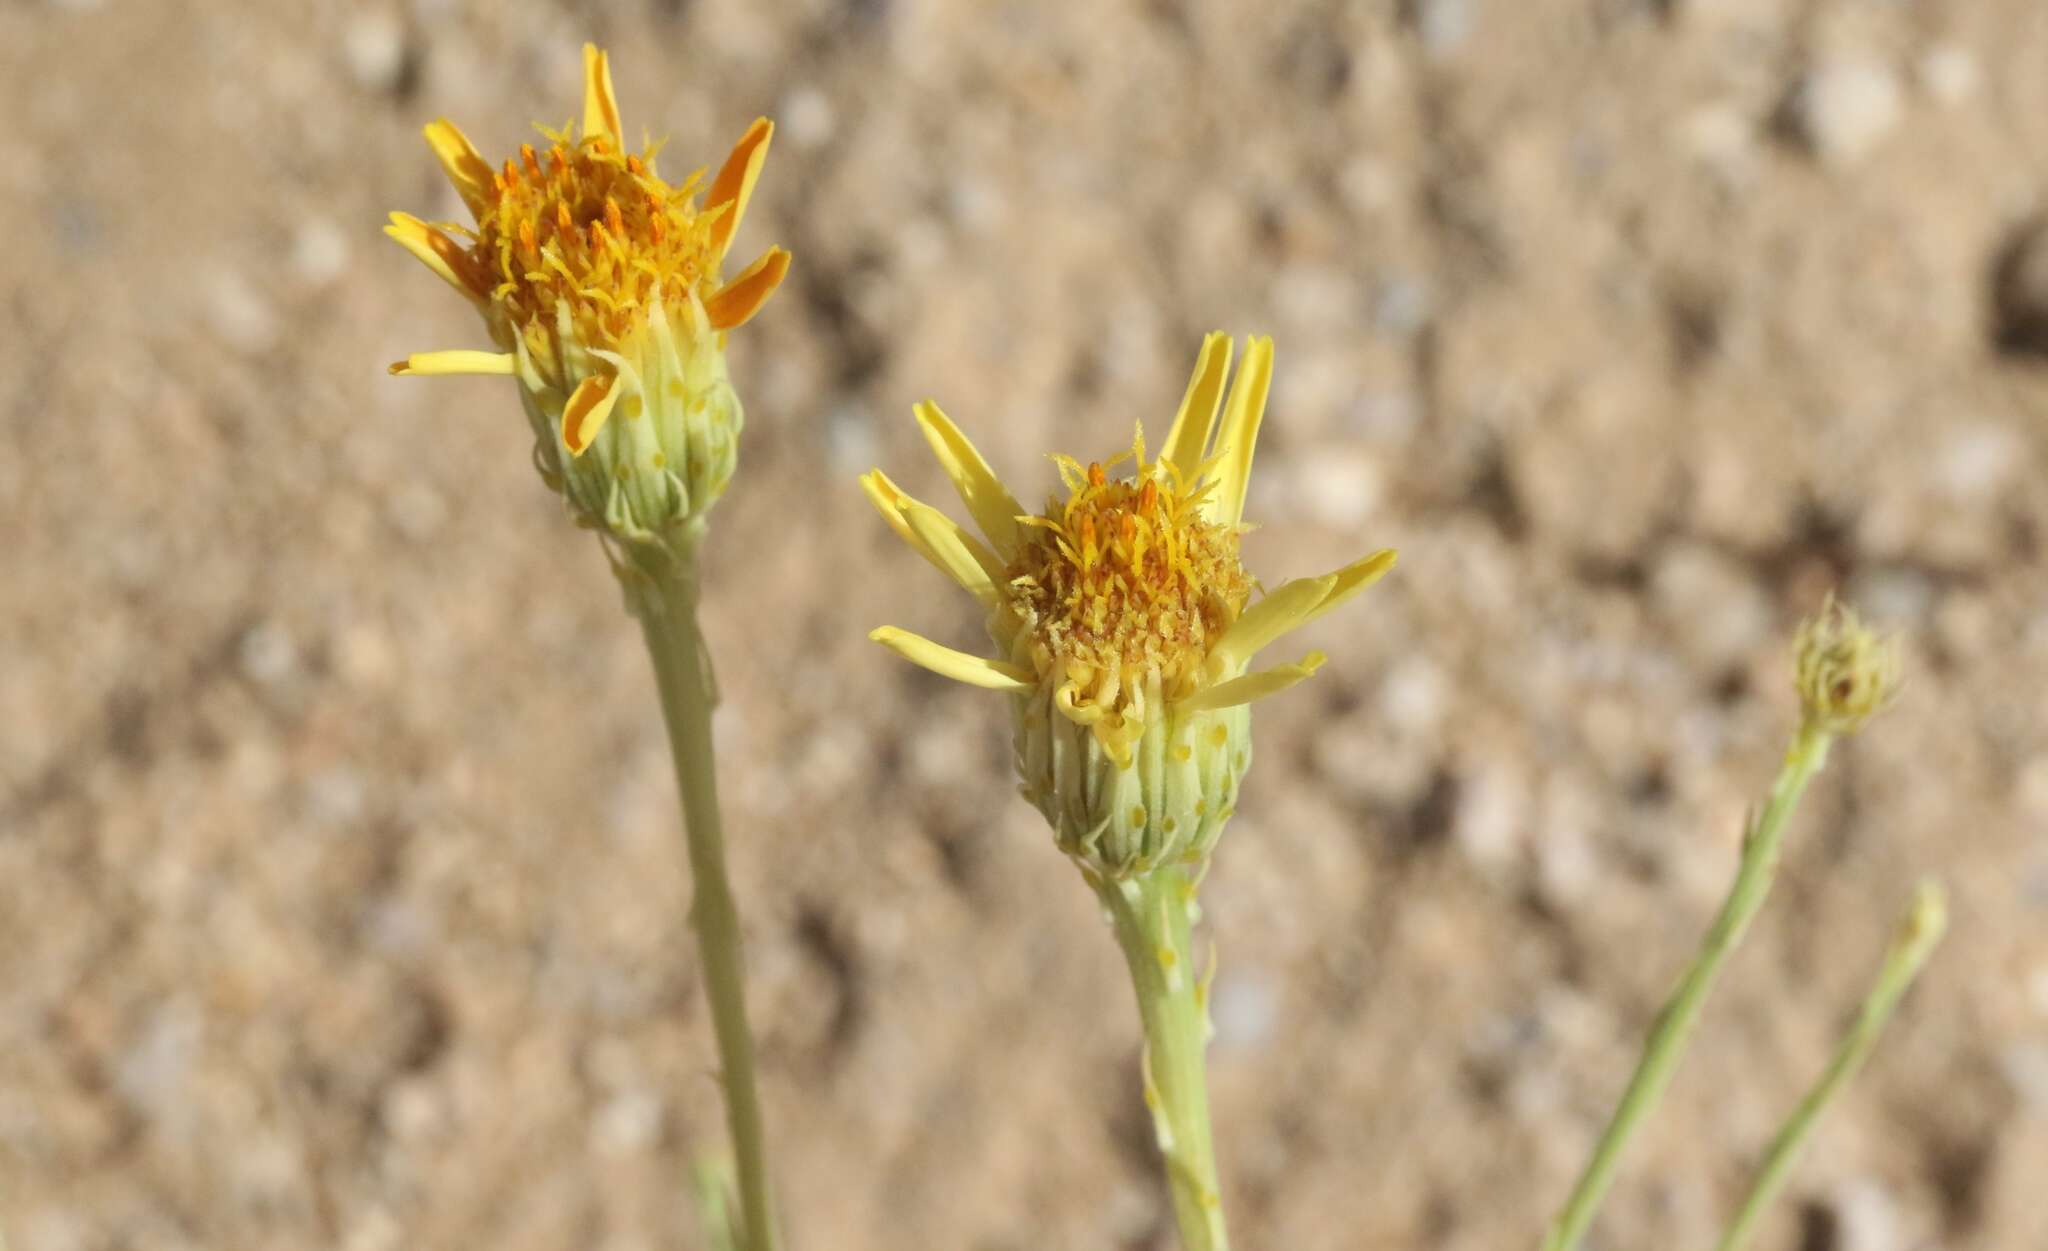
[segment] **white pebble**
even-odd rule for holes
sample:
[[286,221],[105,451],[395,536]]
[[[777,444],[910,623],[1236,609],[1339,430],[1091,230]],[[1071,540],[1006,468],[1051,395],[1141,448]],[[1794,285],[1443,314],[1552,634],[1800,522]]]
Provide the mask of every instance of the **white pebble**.
[[251,680],[263,685],[273,685],[291,676],[297,665],[296,647],[289,633],[274,622],[263,622],[253,627],[245,633],[239,644],[238,655],[243,674]]
[[1837,1221],[1835,1245],[1842,1251],[1898,1251],[1904,1244],[1896,1202],[1885,1185],[1871,1178],[1857,1178],[1844,1183],[1830,1197],[1830,1204]]
[[1271,981],[1262,975],[1250,972],[1231,974],[1219,974],[1211,1006],[1211,1014],[1219,1047],[1257,1048],[1270,1037],[1279,1015],[1279,996]]
[[1737,181],[1750,171],[1754,163],[1755,145],[1754,141],[1755,127],[1750,118],[1741,108],[1731,102],[1719,102],[1695,108],[1681,123],[1681,137],[1684,147],[1695,160],[1726,180]]
[[591,1144],[602,1153],[615,1156],[641,1154],[652,1148],[659,1141],[664,1115],[660,1097],[649,1089],[622,1092],[610,1098],[594,1115],[591,1126]]
[[2048,1112],[2048,1043],[2019,1043],[2008,1047],[2001,1057],[2001,1069],[2008,1085],[2027,1107],[2037,1112]]
[[394,13],[378,11],[358,15],[350,24],[343,37],[343,50],[349,72],[359,85],[369,90],[386,91],[394,88],[403,74],[406,57],[406,32],[400,19]]
[[1943,44],[1928,50],[1919,61],[1918,74],[1921,83],[1930,96],[1942,104],[1952,106],[1965,102],[1976,94],[1981,81],[1981,73],[1975,57],[1967,50],[1952,44]]
[[1454,843],[1472,865],[1493,872],[1513,866],[1527,833],[1528,788],[1515,770],[1494,765],[1474,771],[1464,779],[1451,832]]
[[1903,117],[1902,93],[1893,71],[1877,60],[1858,57],[1826,61],[1810,72],[1800,87],[1795,102],[1795,114],[1802,134],[1821,160],[1836,165],[1849,165],[1869,155],[1891,134]]
[[2014,431],[2004,426],[1989,424],[1977,424],[1963,427],[1948,436],[1936,459],[1936,478],[1945,492],[1958,504],[1978,501],[2003,486],[2027,460],[2026,446]]
[[331,219],[313,218],[302,222],[294,235],[290,261],[294,274],[310,287],[324,287],[340,276],[348,264],[349,252],[347,237]]
[[836,128],[836,118],[829,99],[815,87],[805,84],[792,89],[785,97],[779,110],[781,130],[792,143],[803,148],[814,148],[830,140]]
[[1416,30],[1425,49],[1433,57],[1447,56],[1457,51],[1469,38],[1476,24],[1478,0],[1419,0],[1414,9]]
[[216,270],[204,289],[205,314],[212,329],[227,346],[250,355],[264,353],[275,344],[277,336],[277,318],[267,299],[247,279],[232,271]]
[[1305,513],[1319,524],[1345,532],[1355,532],[1364,526],[1378,506],[1382,491],[1381,473],[1378,464],[1363,455],[1333,453],[1304,458],[1294,467],[1293,477],[1299,504]]
[[1429,734],[1435,730],[1442,718],[1446,706],[1447,685],[1439,668],[1417,652],[1395,663],[1383,681],[1379,701],[1380,712],[1391,727],[1411,737]]

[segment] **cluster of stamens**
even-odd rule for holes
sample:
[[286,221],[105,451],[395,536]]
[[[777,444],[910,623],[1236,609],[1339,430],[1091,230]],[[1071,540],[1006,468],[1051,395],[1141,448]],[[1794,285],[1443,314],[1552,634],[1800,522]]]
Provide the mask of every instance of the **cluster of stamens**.
[[699,212],[693,198],[703,171],[672,187],[654,172],[652,147],[642,156],[620,151],[601,133],[573,141],[566,131],[543,130],[551,144],[544,154],[528,143],[493,176],[494,199],[469,237],[465,274],[518,328],[547,335],[553,332],[564,306],[584,343],[615,346],[632,337],[657,291],[676,296],[716,277],[710,231],[717,214]]
[[1198,507],[1207,488],[1190,491],[1172,463],[1145,463],[1142,439],[1134,445],[1135,476],[1112,480],[1105,465],[1057,458],[1071,498],[1050,501],[1044,516],[1026,518],[1021,550],[1009,570],[1010,601],[1032,636],[1050,657],[1134,681],[1142,674],[1156,670],[1170,693],[1196,672],[1213,641],[1241,611],[1252,585],[1239,562],[1237,530],[1204,520]]

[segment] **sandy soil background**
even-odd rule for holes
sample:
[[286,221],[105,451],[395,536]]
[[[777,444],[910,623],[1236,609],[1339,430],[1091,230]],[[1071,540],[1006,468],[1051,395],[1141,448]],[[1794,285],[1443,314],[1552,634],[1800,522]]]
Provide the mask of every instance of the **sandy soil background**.
[[404,352],[482,343],[470,311],[376,231],[388,209],[458,215],[417,128],[445,113],[496,154],[579,109],[579,42],[608,43],[629,129],[672,134],[671,166],[714,161],[757,112],[782,126],[739,248],[792,247],[793,278],[732,351],[751,419],[740,477],[718,514],[708,623],[728,700],[717,726],[791,1248],[1168,1248],[1173,1244],[1136,1081],[1136,1028],[1117,956],[1083,889],[1009,784],[1000,702],[912,671],[863,639],[883,621],[969,644],[975,615],[873,517],[851,477],[876,462],[927,497],[943,493],[907,409],[935,396],[1035,495],[1053,483],[1044,451],[1114,452],[1138,419],[1164,424],[1205,329],[1275,334],[1280,366],[1251,506],[1250,561],[1270,582],[1395,544],[1400,571],[1309,639],[1334,657],[1318,681],[1259,711],[1259,759],[1206,895],[1222,948],[1213,1072],[1229,1203],[1244,1248],[1526,1248],[1557,1203],[1731,871],[1743,807],[1768,779],[1793,715],[1784,651],[1795,623],[1833,586],[1905,637],[1913,678],[1900,707],[1836,755],[1792,837],[1783,879],[1597,1233],[1602,1249],[1707,1246],[1775,1122],[1822,1063],[1920,874],[1950,884],[1954,932],[1770,1222],[1772,1251],[2048,1246],[2048,233],[2048,11],[2035,0],[1429,0],[1372,4],[786,2],[373,6],[69,1],[0,6],[0,375],[8,379],[0,489],[0,1220],[16,1251],[206,1248],[644,1249],[698,1246],[686,1173],[721,1137],[671,778],[644,655],[597,551],[536,483],[509,385],[384,376]]

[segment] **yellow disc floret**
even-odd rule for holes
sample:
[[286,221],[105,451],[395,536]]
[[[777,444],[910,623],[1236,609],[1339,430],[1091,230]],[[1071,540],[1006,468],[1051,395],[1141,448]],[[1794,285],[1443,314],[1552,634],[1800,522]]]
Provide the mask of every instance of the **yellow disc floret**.
[[642,155],[623,153],[602,133],[573,140],[566,133],[546,131],[551,144],[544,156],[528,143],[493,176],[495,198],[472,235],[470,260],[491,282],[490,296],[513,325],[524,328],[537,356],[566,313],[572,333],[584,344],[616,348],[644,325],[647,305],[665,295],[678,298],[694,290],[708,296],[716,283],[717,254],[712,237],[713,213],[700,212],[694,200],[702,170],[673,187],[656,174],[652,149]]
[[1071,496],[1063,503],[1053,499],[1042,516],[1024,518],[1019,548],[1009,568],[1009,602],[1021,618],[1036,652],[1066,669],[1066,677],[1100,704],[1117,705],[1119,688],[1130,692],[1155,672],[1168,698],[1184,693],[1196,681],[1212,642],[1238,617],[1252,586],[1240,563],[1237,527],[1207,521],[1200,506],[1208,487],[1189,490],[1173,465],[1145,461],[1141,431],[1129,455],[1136,465],[1132,477],[1112,479],[1108,473],[1124,459],[1082,467],[1070,458],[1057,458]]

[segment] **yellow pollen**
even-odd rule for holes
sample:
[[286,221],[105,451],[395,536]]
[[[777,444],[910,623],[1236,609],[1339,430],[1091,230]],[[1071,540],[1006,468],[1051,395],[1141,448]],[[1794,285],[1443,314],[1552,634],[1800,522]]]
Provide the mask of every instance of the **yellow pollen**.
[[602,134],[574,137],[549,131],[545,150],[529,142],[492,177],[491,202],[481,208],[475,240],[464,249],[478,288],[515,329],[542,328],[542,346],[553,339],[566,308],[570,331],[588,346],[623,348],[638,336],[656,300],[684,299],[692,290],[705,299],[717,290],[719,257],[712,238],[713,213],[699,211],[697,176],[673,186],[652,173],[646,154],[622,154]]
[[1186,692],[1214,641],[1246,605],[1251,585],[1239,562],[1237,529],[1205,520],[1200,508],[1203,491],[1184,491],[1161,463],[1145,461],[1141,435],[1131,451],[1137,467],[1130,478],[1111,479],[1108,465],[1060,461],[1072,493],[1067,501],[1052,500],[1042,516],[1026,519],[1019,552],[1007,572],[1009,601],[1046,657],[1062,662],[1085,695],[1090,687],[1083,674],[1116,674],[1107,686],[1124,702],[1143,689],[1147,675],[1157,674],[1168,697]]

